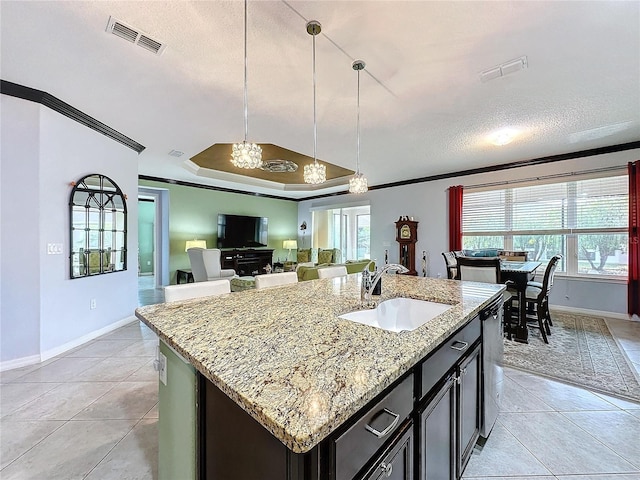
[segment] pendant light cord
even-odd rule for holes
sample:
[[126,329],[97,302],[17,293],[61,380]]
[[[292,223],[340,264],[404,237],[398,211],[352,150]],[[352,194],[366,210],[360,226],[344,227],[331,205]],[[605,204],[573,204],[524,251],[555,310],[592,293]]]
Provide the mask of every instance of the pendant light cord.
[[313,48],[312,62],[313,64],[313,110],[314,132],[314,163],[317,163],[317,135],[316,112],[316,66],[315,49],[316,51],[315,42],[316,36],[314,33],[312,36],[313,44],[312,42]]
[[360,68],[357,71],[357,146],[356,169],[356,173],[358,174],[360,173],[359,168],[360,146]]
[[248,134],[248,106],[247,71],[247,4],[248,0],[245,0],[244,5],[244,109],[245,131],[244,141],[247,142]]

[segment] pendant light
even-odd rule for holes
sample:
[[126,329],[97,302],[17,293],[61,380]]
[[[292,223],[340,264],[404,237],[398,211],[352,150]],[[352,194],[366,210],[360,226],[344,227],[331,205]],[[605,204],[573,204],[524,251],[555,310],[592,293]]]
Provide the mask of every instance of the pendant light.
[[313,147],[314,160],[313,164],[305,165],[303,173],[305,183],[314,184],[323,184],[326,180],[326,166],[317,162],[317,134],[316,111],[316,85],[315,52],[315,36],[321,32],[321,25],[318,21],[312,20],[306,24],[307,32],[312,35],[313,41],[312,45],[313,51],[313,117],[314,139],[314,149]]
[[360,71],[365,68],[365,62],[361,60],[357,60],[352,63],[352,68],[357,71],[357,145],[356,168],[356,173],[349,181],[349,193],[361,194],[367,192],[368,189],[367,180],[359,169],[360,145]]
[[244,5],[244,123],[244,130],[245,128],[244,141],[241,143],[234,143],[232,149],[231,163],[238,168],[253,169],[258,168],[262,166],[262,148],[254,143],[247,142],[248,134],[248,105],[247,82],[247,4],[248,0],[245,0]]

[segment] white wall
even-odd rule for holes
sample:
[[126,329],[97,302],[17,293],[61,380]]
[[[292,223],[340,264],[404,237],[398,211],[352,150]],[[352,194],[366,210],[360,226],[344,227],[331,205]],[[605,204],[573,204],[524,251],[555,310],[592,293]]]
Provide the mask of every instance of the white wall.
[[[541,165],[459,177],[371,191],[362,196],[347,195],[299,202],[298,224],[305,220],[311,226],[310,208],[321,206],[348,203],[352,201],[369,200],[371,205],[371,245],[372,257],[382,263],[385,249],[389,249],[389,262],[398,263],[399,255],[398,244],[395,240],[395,223],[401,215],[413,216],[418,222],[418,241],[416,247],[416,269],[421,273],[421,258],[423,249],[428,253],[428,276],[446,278],[446,272],[441,252],[448,250],[448,187],[454,185],[470,185],[511,180],[519,180],[560,173],[576,172],[611,166],[625,166],[628,162],[640,159],[640,148],[611,154],[587,157]],[[568,279],[557,276],[550,301],[551,305],[624,314],[627,308],[626,283]]]
[[0,95],[1,168],[2,172],[0,187],[1,206],[0,227],[1,244],[0,255],[1,300],[0,307],[0,361],[38,356],[40,351],[39,250],[39,224],[38,217],[40,193],[39,188],[39,104]]
[[[2,111],[2,272],[1,360],[3,369],[8,365],[14,366],[36,354],[44,359],[61,352],[132,317],[137,304],[137,153],[109,138],[36,103],[2,95],[0,99]],[[69,209],[70,183],[92,172],[109,176],[128,197],[128,230],[127,235],[128,271],[71,280],[69,276]],[[63,244],[62,255],[47,255],[48,243]],[[97,309],[90,310],[90,299],[96,299]]]

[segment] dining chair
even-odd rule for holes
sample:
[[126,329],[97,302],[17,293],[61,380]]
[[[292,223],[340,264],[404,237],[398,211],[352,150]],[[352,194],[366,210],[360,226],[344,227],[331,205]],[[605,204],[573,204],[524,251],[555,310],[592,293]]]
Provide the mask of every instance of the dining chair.
[[165,302],[171,302],[206,296],[213,296],[231,292],[230,287],[230,281],[226,279],[217,280],[176,285],[164,286]]
[[523,262],[527,261],[527,251],[514,251],[498,250],[498,256],[501,260],[514,261],[519,261]]
[[[543,280],[551,266],[554,258],[557,257],[559,258],[555,262],[556,265],[562,258],[562,255],[558,254],[551,259],[546,268],[543,276]],[[532,287],[540,289],[544,288],[543,287],[543,282],[530,281],[527,283],[527,287]],[[549,292],[553,284],[554,274],[549,273],[551,275],[550,279]],[[553,326],[552,320],[549,314],[547,319],[550,326]],[[548,304],[548,298],[547,301]]]
[[525,293],[527,308],[531,307],[532,312],[535,316],[527,316],[528,325],[539,329],[545,343],[549,343],[547,336],[551,334],[550,325],[553,325],[550,315],[549,306],[549,296],[553,283],[554,277],[558,262],[563,257],[560,255],[556,255],[551,258],[544,273],[543,281],[540,286],[528,284]]
[[446,252],[442,252],[445,262],[447,273],[447,278],[452,279],[456,278],[457,274],[457,257],[455,251],[450,251]]
[[332,266],[320,268],[318,270],[318,277],[319,279],[339,277],[340,276],[347,276],[347,271],[346,266]]
[[[500,258],[496,257],[468,257],[462,256],[457,258],[457,280],[482,282],[487,283],[503,283],[501,280],[501,269]],[[505,331],[509,333],[513,313],[512,308],[513,302],[518,293],[507,285],[507,289],[503,293],[503,302]]]
[[501,283],[500,259],[497,257],[462,257],[457,258],[457,270],[456,279],[460,280],[475,281],[489,283]]
[[255,278],[255,288],[260,289],[268,287],[278,286],[296,283],[298,282],[298,277],[296,272],[283,272],[281,273],[276,273],[261,275],[257,275]]

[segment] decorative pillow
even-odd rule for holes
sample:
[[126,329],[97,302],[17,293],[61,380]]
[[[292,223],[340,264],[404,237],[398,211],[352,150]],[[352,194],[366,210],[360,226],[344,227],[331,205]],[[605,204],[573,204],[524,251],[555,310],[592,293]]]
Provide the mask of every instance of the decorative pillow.
[[300,263],[310,262],[311,260],[311,249],[299,249],[297,252],[297,262]]
[[320,250],[318,253],[318,263],[323,264],[327,264],[332,262],[333,256],[333,250]]

